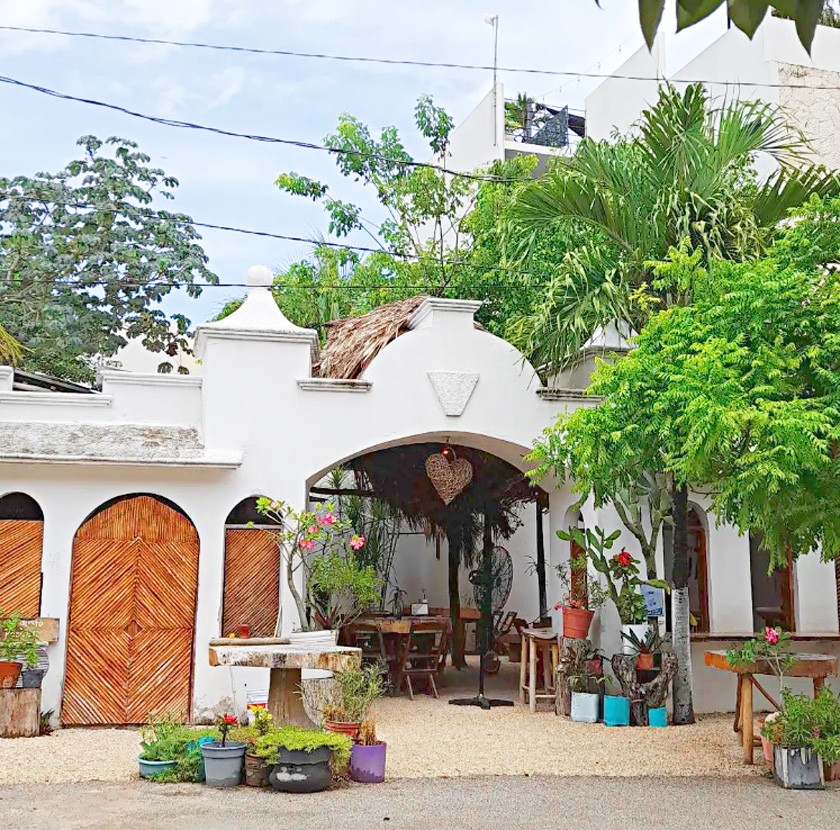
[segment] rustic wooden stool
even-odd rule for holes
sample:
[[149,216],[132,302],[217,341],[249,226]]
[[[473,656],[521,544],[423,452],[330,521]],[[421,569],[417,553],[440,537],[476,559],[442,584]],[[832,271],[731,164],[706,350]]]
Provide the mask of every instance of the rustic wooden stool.
[[[548,699],[553,701],[555,697],[554,685],[556,669],[559,661],[559,645],[556,633],[550,628],[522,629],[520,673],[520,702],[528,703],[531,714],[535,712],[537,699]],[[543,676],[543,684],[538,690],[537,681],[537,661],[538,653],[542,656]]]

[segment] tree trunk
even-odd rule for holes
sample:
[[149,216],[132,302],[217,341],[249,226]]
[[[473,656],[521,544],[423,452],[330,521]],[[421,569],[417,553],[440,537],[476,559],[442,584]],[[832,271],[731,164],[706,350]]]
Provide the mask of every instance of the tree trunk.
[[536,513],[536,537],[537,571],[539,599],[539,615],[541,619],[548,615],[545,553],[543,529],[543,511],[541,501],[538,497],[535,503]]
[[459,583],[461,556],[461,549],[463,542],[463,534],[459,534],[447,529],[448,555],[448,580],[450,615],[452,628],[451,653],[453,666],[457,669],[465,668],[466,664],[464,653],[464,636],[463,623],[460,617],[460,590]]
[[673,684],[673,723],[679,725],[694,723],[692,670],[690,640],[690,607],[688,583],[689,572],[687,520],[688,506],[686,485],[672,485],[673,547],[673,561],[671,602],[672,612],[672,634],[674,654],[679,662]]

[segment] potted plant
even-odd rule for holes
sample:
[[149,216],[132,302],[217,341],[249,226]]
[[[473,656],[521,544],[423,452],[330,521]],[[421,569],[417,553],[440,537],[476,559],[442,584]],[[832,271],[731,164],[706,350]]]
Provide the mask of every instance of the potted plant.
[[[257,500],[257,512],[274,521],[279,527],[274,536],[286,567],[287,584],[297,607],[300,628],[288,636],[293,643],[328,646],[336,644],[340,628],[381,599],[382,581],[372,566],[362,566],[356,557],[366,544],[365,536],[356,532],[350,525],[337,516],[333,504],[316,504],[314,511],[295,511],[283,502],[262,497]],[[275,626],[276,637],[282,634],[282,603]],[[298,589],[298,573],[303,570],[304,593]]]
[[582,676],[591,677],[598,683],[603,682],[603,658],[599,650],[586,639],[564,639],[561,645],[556,673],[556,684],[557,694],[555,700],[555,713],[571,717],[571,698],[573,687],[578,683],[574,679]]
[[630,722],[630,700],[611,678],[607,683],[609,690],[604,697],[604,723],[608,726],[629,726]]
[[570,710],[571,720],[575,722],[595,723],[599,720],[600,708],[600,695],[598,689],[598,685],[604,682],[605,678],[602,673],[598,675],[590,674],[587,669],[588,664],[584,663],[584,671],[580,674],[569,678],[569,687],[571,691],[571,703]]
[[385,694],[384,669],[380,661],[376,661],[351,669],[335,673],[335,691],[322,712],[325,728],[329,731],[345,734],[355,740],[358,736],[362,722],[367,720],[372,702]]
[[329,786],[333,778],[333,771],[343,769],[349,761],[352,742],[347,735],[318,730],[309,730],[293,725],[288,725],[270,731],[257,739],[255,751],[271,768],[269,779],[274,791],[302,793],[320,791]]
[[252,715],[252,721],[253,727],[256,731],[256,736],[249,740],[250,746],[246,749],[244,757],[245,761],[245,782],[248,786],[263,787],[270,786],[269,776],[270,768],[263,758],[254,751],[257,739],[268,734],[272,725],[273,717],[266,707],[253,705],[247,707]]
[[555,569],[564,591],[563,600],[554,606],[555,610],[563,610],[563,636],[572,639],[586,639],[594,615],[606,601],[608,595],[598,581],[589,579],[587,567],[590,555],[596,556],[611,547],[620,534],[620,530],[606,537],[600,528],[595,529],[596,533],[588,529],[585,534],[578,528],[570,526],[568,531],[556,531],[557,538],[574,543],[583,552],[570,558],[568,563],[560,562]]
[[639,670],[653,670],[655,665],[655,656],[661,652],[662,640],[658,627],[648,627],[643,637],[639,637],[634,630],[621,632],[621,637],[630,648],[629,654],[637,657],[636,667]]
[[387,746],[385,742],[377,740],[374,719],[368,718],[361,726],[357,741],[352,745],[349,766],[349,773],[352,780],[363,783],[380,783],[384,781]]
[[34,630],[25,626],[20,611],[15,611],[8,616],[0,609],[0,688],[14,688],[19,678],[24,664],[34,670],[38,663],[38,643],[37,636]]
[[817,699],[813,700],[806,695],[797,695],[786,689],[782,691],[782,706],[776,717],[770,723],[766,721],[761,733],[770,740],[773,746],[773,778],[776,783],[787,789],[822,789],[824,785],[823,760],[820,755],[820,748],[829,748],[828,734],[821,739],[821,704],[822,696],[834,697],[830,690],[823,689]]
[[216,721],[216,726],[220,734],[221,740],[208,742],[201,745],[200,750],[204,759],[206,782],[210,787],[224,787],[237,786],[242,780],[243,759],[246,748],[246,743],[234,741],[227,741],[228,731],[238,723],[235,716],[228,714],[219,716]]

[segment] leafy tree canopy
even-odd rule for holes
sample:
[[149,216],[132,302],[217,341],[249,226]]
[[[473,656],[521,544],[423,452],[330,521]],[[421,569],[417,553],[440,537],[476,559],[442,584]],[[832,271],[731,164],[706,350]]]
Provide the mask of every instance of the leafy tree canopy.
[[[676,27],[678,31],[689,27],[710,15],[726,3],[728,7],[730,19],[735,26],[752,38],[771,8],[774,15],[795,21],[798,37],[809,54],[817,24],[837,25],[837,13],[828,0],[676,0]],[[654,39],[661,23],[666,0],[639,0],[639,14],[641,27],[649,48],[653,45]]]
[[694,303],[656,313],[636,339],[636,347],[625,359],[600,365],[589,391],[604,398],[596,406],[561,417],[538,443],[534,455],[543,470],[570,471],[582,492],[593,492],[599,502],[633,481],[642,469],[658,469],[712,492],[715,515],[745,531],[761,531],[776,565],[784,564],[788,549],[795,556],[820,547],[825,558],[840,555],[840,467],[837,460],[840,435],[840,281],[835,264],[840,258],[840,199],[822,201],[814,196],[793,218],[793,222],[766,256],[740,263],[712,260],[707,271],[698,252],[672,248],[668,260],[654,269],[659,288],[693,285]]
[[138,150],[135,143],[125,139],[88,136],[78,139],[85,155],[57,173],[39,173],[31,177],[0,178],[0,324],[23,346],[21,366],[72,380],[92,381],[95,361],[112,355],[132,337],[142,336],[148,350],[173,354],[176,347],[187,348],[188,319],[180,314],[169,318],[155,305],[173,289],[173,283],[186,285],[189,296],[199,296],[201,281],[216,282],[190,217],[151,207],[154,196],[171,199],[178,180],[149,165],[150,158]]

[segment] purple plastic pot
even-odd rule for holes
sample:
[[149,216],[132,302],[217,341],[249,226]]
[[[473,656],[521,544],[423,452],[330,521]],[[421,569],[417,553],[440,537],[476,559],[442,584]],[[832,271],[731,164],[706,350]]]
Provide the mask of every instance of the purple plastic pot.
[[352,745],[349,767],[350,778],[355,781],[363,783],[383,783],[385,775],[386,743],[381,743],[374,745],[367,746],[356,744]]

